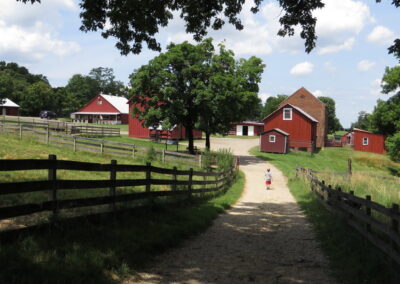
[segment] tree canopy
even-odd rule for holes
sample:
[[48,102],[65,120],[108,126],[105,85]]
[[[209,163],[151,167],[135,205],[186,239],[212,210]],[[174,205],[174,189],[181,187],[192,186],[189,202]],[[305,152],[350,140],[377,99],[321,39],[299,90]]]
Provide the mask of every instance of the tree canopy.
[[230,123],[239,120],[248,114],[248,110],[260,102],[257,95],[258,86],[264,66],[259,58],[253,57],[246,59],[235,60],[232,51],[226,50],[224,46],[220,45],[219,53],[216,53],[211,39],[206,39],[196,46],[186,42],[179,44],[171,44],[167,47],[167,51],[154,58],[131,74],[132,100],[136,105],[134,112],[143,122],[145,126],[152,126],[162,123],[164,128],[169,128],[175,125],[183,125],[186,129],[189,140],[189,151],[193,153],[193,143],[192,130],[196,126],[206,132],[208,136],[213,133],[223,133],[230,129]]
[[263,112],[263,118],[265,118],[266,117],[279,108],[279,106],[284,100],[288,98],[288,95],[280,94],[276,95],[278,96],[272,96],[268,97],[264,105]]
[[[143,43],[146,43],[149,49],[159,51],[161,50],[160,44],[155,37],[161,27],[165,27],[173,17],[173,12],[179,12],[179,16],[185,21],[186,32],[193,34],[195,40],[200,41],[207,33],[208,27],[216,30],[221,29],[227,21],[239,30],[243,29],[243,25],[238,16],[243,7],[245,0],[234,1],[230,0],[166,0],[162,1],[152,0],[111,1],[101,0],[81,0],[80,3],[82,24],[80,29],[85,32],[99,30],[104,38],[113,37],[117,39],[116,47],[120,50],[122,54],[141,53]],[[284,36],[294,36],[296,27],[300,27],[300,37],[305,40],[305,52],[310,52],[315,46],[317,38],[315,28],[317,19],[313,15],[313,10],[324,8],[324,0],[297,1],[289,0],[277,0],[282,10],[282,14],[279,19],[281,27],[277,35]],[[395,39],[393,45],[389,47],[389,51],[400,60],[400,39]],[[257,13],[263,0],[254,0],[254,5],[250,11]],[[40,0],[16,0],[26,3],[40,3]],[[397,8],[400,7],[400,0],[392,0],[392,4]],[[382,0],[376,0],[377,4]]]
[[339,120],[336,116],[336,106],[335,102],[332,98],[321,96],[317,98],[320,100],[326,105],[327,111],[328,126],[327,131],[329,134],[333,134],[337,131],[344,129],[343,128]]
[[353,128],[357,128],[365,130],[370,130],[370,116],[372,115],[364,111],[360,111],[358,114],[358,117],[356,122],[352,123],[350,128],[353,129]]

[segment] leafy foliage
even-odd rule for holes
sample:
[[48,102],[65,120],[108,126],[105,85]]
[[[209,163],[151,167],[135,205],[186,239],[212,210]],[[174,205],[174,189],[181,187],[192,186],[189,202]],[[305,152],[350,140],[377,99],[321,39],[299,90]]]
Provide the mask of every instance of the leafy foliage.
[[260,103],[257,95],[260,78],[264,66],[259,58],[252,57],[247,60],[243,59],[235,61],[232,51],[226,50],[222,44],[218,54],[215,53],[212,39],[206,39],[196,46],[186,42],[177,45],[171,44],[167,47],[167,51],[154,58],[134,72],[131,76],[132,96],[131,100],[135,103],[134,114],[147,126],[163,125],[164,129],[168,129],[176,125],[183,125],[188,133],[189,145],[189,151],[193,153],[193,143],[192,130],[195,126],[206,132],[207,136],[214,133],[226,133],[231,127],[230,123],[239,120],[245,116],[251,107]]
[[370,118],[371,126],[371,130],[374,132],[383,134],[389,136],[395,133],[400,131],[400,92],[387,100],[388,101],[378,100],[378,101]]
[[284,100],[288,98],[288,96],[283,94],[278,94],[276,97],[272,96],[267,98],[267,99],[264,106],[263,113],[263,118],[265,118],[266,117],[279,108],[279,106]]
[[395,161],[399,162],[400,160],[400,132],[397,132],[397,133],[387,139],[385,143],[388,150],[389,155],[392,160]]
[[351,129],[356,128],[362,129],[365,130],[369,130],[370,128],[370,116],[372,115],[364,111],[360,111],[358,114],[358,118],[356,122],[351,124]]
[[320,100],[326,105],[327,111],[328,127],[327,132],[331,134],[343,129],[343,128],[339,120],[336,116],[336,109],[335,102],[332,98],[321,96],[317,98]]

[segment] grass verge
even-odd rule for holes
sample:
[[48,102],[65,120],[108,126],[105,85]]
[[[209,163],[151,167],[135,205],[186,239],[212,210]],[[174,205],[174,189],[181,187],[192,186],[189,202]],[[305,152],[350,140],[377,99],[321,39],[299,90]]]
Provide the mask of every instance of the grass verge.
[[[340,218],[328,212],[320,203],[304,181],[300,179],[296,179],[294,169],[296,165],[322,170],[329,169],[333,171],[340,171],[345,169],[345,162],[340,162],[339,157],[346,157],[350,154],[355,153],[347,153],[346,149],[342,152],[336,149],[326,149],[327,151],[316,155],[312,157],[305,153],[297,152],[293,152],[287,155],[260,153],[254,148],[251,152],[258,157],[270,162],[279,168],[288,178],[288,185],[291,192],[294,196],[304,212],[308,219],[312,224],[320,245],[325,255],[328,257],[333,274],[339,283],[351,284],[366,283],[399,283],[399,279],[388,258],[359,234],[352,229]],[[356,168],[367,170],[372,168],[368,166],[356,163]],[[321,157],[317,156],[322,153]],[[379,170],[384,172],[384,169]]]

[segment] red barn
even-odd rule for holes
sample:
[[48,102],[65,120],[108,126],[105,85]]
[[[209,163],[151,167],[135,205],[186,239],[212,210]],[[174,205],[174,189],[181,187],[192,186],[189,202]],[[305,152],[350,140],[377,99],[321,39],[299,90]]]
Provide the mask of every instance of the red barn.
[[296,150],[314,151],[315,149],[317,138],[316,133],[318,121],[300,108],[287,103],[264,119],[264,132],[276,128],[277,128],[289,134],[290,135],[289,144],[289,148]]
[[341,141],[343,145],[348,145],[353,146],[354,144],[354,132],[348,132],[342,136]]
[[[134,104],[129,100],[129,130],[128,134],[130,137],[143,138],[149,138],[156,135],[163,138],[168,139],[180,140],[181,139],[187,139],[186,130],[183,126],[175,126],[169,130],[164,130],[160,127],[156,128],[158,129],[144,127],[141,121],[136,117],[134,117],[133,112]],[[193,130],[193,135],[194,139],[202,139],[202,132],[198,130]]]
[[21,107],[9,99],[5,98],[3,102],[0,101],[0,114],[2,115],[19,116],[19,108]]
[[128,124],[129,109],[128,104],[128,100],[124,97],[113,96],[111,95],[99,94],[92,99],[84,106],[79,110],[71,114],[71,118],[72,118],[74,122],[94,123],[105,124]]
[[386,153],[385,144],[385,136],[378,134],[371,133],[371,132],[360,129],[355,128],[353,129],[354,135],[354,150],[359,151],[370,152],[379,154],[383,154]]
[[283,153],[287,153],[289,150],[289,134],[277,128],[262,132],[260,138],[260,151],[262,152]]
[[237,123],[232,123],[232,128],[229,132],[230,135],[243,136],[260,136],[260,135],[263,130],[263,125],[265,125],[261,122],[251,121],[245,121]]

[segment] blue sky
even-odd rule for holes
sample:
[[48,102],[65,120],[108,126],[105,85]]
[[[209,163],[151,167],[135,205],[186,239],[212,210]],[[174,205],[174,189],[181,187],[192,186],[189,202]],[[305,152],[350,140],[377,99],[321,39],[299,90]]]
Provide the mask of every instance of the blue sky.
[[[304,42],[297,36],[283,39],[275,35],[279,28],[278,18],[281,13],[276,0],[272,1],[264,0],[260,12],[255,15],[248,10],[252,5],[251,1],[246,2],[241,18],[245,26],[244,30],[238,31],[228,24],[221,31],[210,31],[209,36],[213,37],[216,44],[224,40],[226,45],[233,50],[238,58],[255,55],[263,59],[266,66],[260,86],[260,97],[264,100],[269,96],[279,94],[290,94],[302,86],[315,94],[332,97],[336,102],[337,115],[344,127],[348,127],[357,117],[358,112],[362,110],[371,112],[378,98],[387,99],[388,95],[380,94],[380,82],[386,66],[393,66],[399,63],[393,56],[387,54],[387,48],[395,37],[400,37],[399,10],[390,5],[390,0],[376,5],[375,1],[337,0],[324,0],[326,7],[316,13],[318,20],[316,31],[319,37],[316,49],[308,55],[304,51]],[[97,33],[84,33],[79,30],[80,24],[78,0],[42,0],[42,4],[27,5],[11,0],[0,0],[0,59],[8,62],[12,61],[27,67],[31,72],[45,75],[53,86],[64,86],[73,74],[87,74],[93,67],[113,67],[117,79],[127,83],[132,72],[158,54],[145,48],[140,55],[121,56],[116,48],[114,38],[104,39]],[[176,16],[168,27],[161,30],[157,37],[164,48],[170,42],[193,41],[191,35],[187,35],[184,30],[184,23]]]

